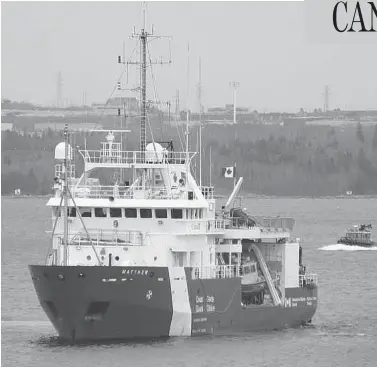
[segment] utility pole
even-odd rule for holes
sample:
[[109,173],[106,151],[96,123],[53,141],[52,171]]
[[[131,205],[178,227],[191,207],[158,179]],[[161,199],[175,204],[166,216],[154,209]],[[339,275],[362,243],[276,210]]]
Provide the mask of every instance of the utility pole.
[[180,121],[180,100],[179,91],[177,88],[176,95],[176,102],[175,107],[176,105],[175,111],[175,113],[178,119],[178,116]]
[[62,106],[62,87],[63,85],[62,74],[59,70],[57,78],[57,102],[56,104],[57,108],[63,107]]
[[327,85],[325,86],[324,97],[324,112],[327,112],[329,109],[329,95],[331,94],[329,90],[329,86]]
[[235,81],[234,81],[230,83],[230,84],[233,89],[233,123],[236,124],[236,93],[238,86],[239,88],[240,83]]

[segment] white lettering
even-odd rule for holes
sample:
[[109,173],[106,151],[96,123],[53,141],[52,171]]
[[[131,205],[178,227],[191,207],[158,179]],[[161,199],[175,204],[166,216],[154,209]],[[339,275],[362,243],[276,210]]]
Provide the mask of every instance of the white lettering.
[[206,311],[209,312],[214,312],[215,310],[215,306],[211,304],[207,304],[206,307]]
[[203,313],[204,311],[204,307],[202,306],[196,305],[196,307],[195,312],[198,313]]
[[197,296],[196,297],[196,303],[203,303],[203,297]]
[[307,306],[311,306],[313,305],[313,301],[317,301],[317,297],[313,297],[308,296],[308,297],[289,298],[288,297],[285,301],[285,307],[298,307],[299,303],[301,305],[306,304]]
[[205,317],[201,317],[203,318],[195,318],[194,317],[193,322],[197,323],[202,322],[207,322],[207,318]]
[[122,274],[125,275],[141,275],[145,276],[148,275],[149,271],[150,270],[143,269],[139,270],[135,269],[124,269],[123,271],[122,269]]
[[214,296],[207,296],[206,301],[208,303],[214,303]]

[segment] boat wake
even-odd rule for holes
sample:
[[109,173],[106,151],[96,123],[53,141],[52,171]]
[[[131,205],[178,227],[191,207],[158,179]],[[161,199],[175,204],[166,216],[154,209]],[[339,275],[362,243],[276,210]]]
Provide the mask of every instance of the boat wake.
[[348,337],[352,338],[359,337],[367,337],[368,335],[364,333],[356,333],[348,332],[350,333],[344,332],[318,332],[317,334],[318,336],[322,336],[341,337]]
[[353,246],[341,244],[329,244],[331,245],[324,246],[320,248],[319,249],[319,250],[330,251],[377,251],[377,247],[370,247],[370,248],[359,246]]

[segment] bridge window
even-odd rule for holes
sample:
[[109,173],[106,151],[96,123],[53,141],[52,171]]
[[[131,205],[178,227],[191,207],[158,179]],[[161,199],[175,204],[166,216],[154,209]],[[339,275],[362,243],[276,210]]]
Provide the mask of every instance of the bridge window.
[[80,208],[79,208],[81,216],[84,217],[92,217],[92,215],[91,208],[87,208],[84,207]]
[[140,209],[140,217],[143,218],[152,218],[152,209],[148,209],[142,208],[144,209]]
[[121,218],[122,216],[122,209],[120,208],[110,208],[110,217],[112,217]]
[[125,208],[125,217],[128,218],[137,218],[137,209],[135,208]]
[[183,217],[182,209],[171,209],[171,218],[174,219],[182,219]]
[[95,210],[95,217],[107,217],[106,212],[106,208],[97,208],[93,209]]
[[155,209],[155,214],[156,218],[167,218],[167,209]]

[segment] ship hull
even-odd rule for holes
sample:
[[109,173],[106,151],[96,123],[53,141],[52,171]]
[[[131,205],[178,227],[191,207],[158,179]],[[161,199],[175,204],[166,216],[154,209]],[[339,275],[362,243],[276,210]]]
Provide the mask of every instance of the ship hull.
[[344,239],[341,239],[336,243],[341,244],[342,244],[350,246],[356,246],[369,248],[373,247],[377,247],[377,242],[372,241],[369,243],[353,241]]
[[285,302],[282,306],[258,305],[245,306],[241,304],[241,278],[215,279],[192,279],[191,268],[137,267],[86,267],[40,266],[34,265],[29,268],[40,303],[62,340],[74,341],[119,340],[149,338],[161,338],[173,336],[217,335],[232,335],[245,332],[280,329],[287,327],[296,327],[311,321],[317,306],[317,288],[309,289],[301,287],[286,289]]

